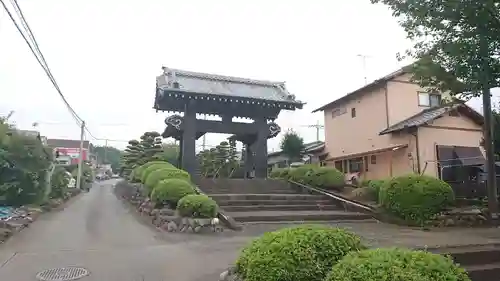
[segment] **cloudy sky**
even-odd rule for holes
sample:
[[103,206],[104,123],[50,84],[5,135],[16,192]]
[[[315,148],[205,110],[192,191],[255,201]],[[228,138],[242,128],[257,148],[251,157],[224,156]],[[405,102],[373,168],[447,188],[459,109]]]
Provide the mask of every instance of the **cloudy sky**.
[[[320,0],[277,0],[273,1],[213,0],[141,0],[18,0],[50,67],[64,94],[79,116],[86,121],[93,136],[104,139],[125,140],[136,138],[143,132],[149,130],[163,131],[166,113],[156,113],[152,108],[155,91],[155,77],[161,73],[161,66],[226,75],[287,82],[288,90],[307,104],[303,110],[282,113],[277,121],[284,129],[292,128],[301,134],[306,142],[316,140],[316,130],[304,126],[323,122],[323,114],[311,114],[312,110],[339,97],[363,85],[365,75],[370,81],[396,70],[401,64],[395,58],[395,54],[409,46],[404,34],[386,6],[372,5],[369,0],[336,1]],[[0,115],[15,111],[12,118],[21,129],[30,129],[35,121],[42,134],[52,138],[79,138],[79,129],[39,65],[5,12],[0,8]],[[206,145],[215,145],[227,136],[211,134],[206,137]],[[278,149],[279,137],[269,141],[270,150]],[[109,145],[124,148],[124,142],[110,140]],[[365,68],[359,54],[367,57]],[[4,0],[8,6],[13,11],[10,1]],[[98,145],[104,142],[92,140]]]

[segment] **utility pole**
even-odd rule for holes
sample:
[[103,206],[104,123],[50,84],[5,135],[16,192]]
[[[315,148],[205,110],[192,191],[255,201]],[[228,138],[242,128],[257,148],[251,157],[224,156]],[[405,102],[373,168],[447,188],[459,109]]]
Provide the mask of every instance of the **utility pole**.
[[361,54],[356,55],[361,58],[362,62],[363,72],[365,85],[368,84],[367,75],[367,71],[366,60],[369,56]]
[[[202,150],[205,151],[206,147],[206,133],[205,133],[202,138]],[[204,117],[204,120],[206,120],[206,114]]]
[[108,143],[108,139],[105,139],[104,154],[104,163],[102,164],[107,164],[108,162],[106,161],[108,161],[107,157]]
[[316,140],[319,141],[320,141],[320,130],[323,129],[324,129],[324,125],[321,125],[319,121],[318,119],[317,124],[309,125],[305,125],[305,127],[311,128],[315,128],[316,130]]
[[481,81],[483,106],[484,123],[483,128],[484,146],[486,154],[487,172],[488,209],[492,219],[496,220],[498,217],[498,202],[497,195],[496,172],[495,155],[493,143],[493,138],[492,134],[493,130],[491,98],[490,86],[491,74],[489,71],[489,61],[490,57],[489,44],[487,37],[486,38],[484,28],[481,28],[480,42],[479,51],[483,66],[481,75],[480,76]]
[[81,182],[83,167],[83,153],[84,141],[85,123],[83,120],[81,125],[80,144],[79,155],[78,170],[76,187],[77,189],[81,189]]

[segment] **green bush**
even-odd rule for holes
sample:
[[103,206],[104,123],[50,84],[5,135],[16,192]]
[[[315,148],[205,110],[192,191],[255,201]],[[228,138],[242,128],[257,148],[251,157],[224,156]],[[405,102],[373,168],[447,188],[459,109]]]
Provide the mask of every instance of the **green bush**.
[[282,173],[286,170],[288,169],[284,168],[275,168],[273,169],[272,169],[269,175],[272,178],[281,178]]
[[207,218],[216,218],[218,211],[218,206],[216,202],[211,198],[205,195],[192,194],[194,195],[187,195],[183,197],[179,200],[177,205],[177,209],[180,215],[184,217]]
[[443,181],[429,176],[419,175],[407,175],[393,178],[387,181],[380,187],[379,196],[379,200],[382,207],[387,211],[394,214],[407,221],[422,224],[434,215],[453,204],[454,200],[454,193],[450,185]]
[[164,164],[164,163],[155,164],[151,165],[143,170],[141,176],[141,181],[144,185],[149,175],[154,171],[160,169],[169,168],[173,168],[168,163]]
[[174,178],[160,181],[151,192],[151,197],[152,201],[158,204],[168,204],[172,208],[176,208],[179,200],[185,196],[189,195],[196,194],[196,193],[191,183],[184,179]]
[[289,173],[289,179],[296,182],[307,184],[309,184],[310,178],[307,176],[316,169],[319,167],[315,165],[307,164],[309,165],[304,165],[296,168],[292,168]]
[[171,179],[175,178],[179,179],[183,179],[187,181],[190,181],[190,175],[186,172],[182,170],[175,168],[162,168],[154,171],[149,174],[144,184],[145,187],[150,193],[160,181],[166,179]]
[[307,182],[313,186],[323,188],[335,188],[340,189],[344,187],[344,174],[335,168],[333,167],[318,167],[313,169],[306,175],[308,179]]
[[168,167],[175,168],[171,163],[164,161],[150,161],[138,167],[135,171],[135,175],[137,179],[137,180],[141,181],[142,180],[143,172],[148,168],[153,165],[162,165]]
[[359,237],[352,233],[340,228],[333,228],[321,225],[305,225],[296,227],[282,229],[274,232],[268,232],[243,249],[236,263],[237,272],[244,281],[269,281],[298,280],[319,281],[324,278],[334,264],[349,252],[364,249]]
[[451,259],[440,255],[422,251],[416,251],[401,249],[372,249],[354,253],[350,253],[336,264],[326,278],[325,281],[376,281],[384,280],[393,281],[399,280],[410,281],[471,281],[464,269],[455,265]]

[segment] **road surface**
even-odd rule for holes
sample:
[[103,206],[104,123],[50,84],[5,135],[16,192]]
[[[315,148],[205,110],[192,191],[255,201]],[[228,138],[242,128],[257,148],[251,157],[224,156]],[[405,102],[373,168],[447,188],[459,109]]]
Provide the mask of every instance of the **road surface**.
[[73,266],[82,267],[88,270],[91,274],[79,280],[86,281],[205,281],[217,280],[220,273],[233,263],[240,247],[245,244],[250,237],[223,237],[227,234],[215,236],[211,235],[172,233],[165,235],[138,221],[136,216],[112,193],[112,180],[97,185],[88,193],[81,195],[64,210],[42,216],[28,228],[17,234],[5,244],[0,246],[0,280],[11,281],[25,281],[36,280],[37,273],[48,269]]

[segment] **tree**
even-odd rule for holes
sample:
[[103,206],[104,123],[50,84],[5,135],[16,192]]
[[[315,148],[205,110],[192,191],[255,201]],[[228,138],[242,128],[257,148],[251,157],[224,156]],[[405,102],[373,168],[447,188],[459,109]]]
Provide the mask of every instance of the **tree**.
[[303,138],[298,135],[297,133],[292,130],[288,130],[284,135],[281,140],[280,147],[282,151],[290,160],[292,162],[300,161],[301,158],[303,154],[305,148]]
[[98,159],[101,159],[103,164],[111,164],[111,168],[115,173],[119,171],[121,157],[123,153],[122,151],[114,147],[108,146],[95,146],[94,149],[94,153],[97,155]]
[[157,160],[157,156],[162,152],[162,143],[160,135],[158,132],[145,132],[140,138],[141,140],[139,145],[141,149],[142,154],[141,154],[137,164],[140,165],[144,164],[153,160]]
[[50,166],[53,157],[43,145],[39,138],[25,135],[19,132],[13,125],[9,124],[7,118],[0,118],[0,204],[15,205],[20,205],[35,202],[42,199],[46,185],[45,184],[45,176]]
[[162,143],[160,144],[162,148],[161,152],[157,154],[157,159],[162,161],[166,161],[177,167],[179,163],[178,164],[178,159],[180,151],[180,149],[178,145],[174,143]]
[[122,157],[120,172],[121,175],[126,176],[128,177],[132,171],[137,165],[137,164],[141,157],[143,151],[141,146],[140,145],[139,141],[135,140],[129,140],[128,144]]
[[412,49],[406,51],[406,56],[416,59],[416,63],[411,66],[415,81],[420,83],[423,87],[442,92],[449,92],[453,95],[480,96],[485,84],[490,88],[499,86],[500,80],[500,59],[498,55],[500,48],[500,10],[498,1],[485,1],[469,0],[461,1],[439,0],[435,1],[421,0],[371,0],[372,3],[382,3],[388,5],[398,19],[400,24],[406,32],[408,38],[414,42]]

